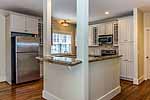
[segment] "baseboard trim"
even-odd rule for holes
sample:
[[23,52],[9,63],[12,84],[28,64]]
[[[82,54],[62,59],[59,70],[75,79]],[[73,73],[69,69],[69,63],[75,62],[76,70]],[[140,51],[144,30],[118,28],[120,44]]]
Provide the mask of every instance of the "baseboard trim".
[[58,97],[50,93],[45,90],[43,90],[42,95],[42,97],[46,99],[47,100],[63,100]]
[[128,78],[120,76],[120,79],[129,81],[133,81],[133,79],[132,78]]
[[145,76],[141,76],[138,81],[140,85],[145,79],[144,78],[144,77]]
[[119,86],[117,87],[106,94],[98,99],[96,100],[110,100],[121,92],[121,86]]
[[142,76],[138,79],[134,79],[133,84],[138,85],[142,83],[145,79],[144,76]]

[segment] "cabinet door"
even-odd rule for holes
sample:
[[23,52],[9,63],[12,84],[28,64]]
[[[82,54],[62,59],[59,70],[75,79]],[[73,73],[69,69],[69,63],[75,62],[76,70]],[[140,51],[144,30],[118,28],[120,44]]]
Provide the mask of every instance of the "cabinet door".
[[26,30],[28,33],[37,34],[38,34],[38,19],[29,17],[26,17]]
[[119,55],[122,55],[122,60],[127,60],[128,58],[128,44],[126,43],[120,43],[119,46]]
[[15,15],[10,15],[10,28],[12,32],[19,32],[24,33],[25,31],[25,16]]
[[93,38],[93,34],[92,36],[93,32],[93,27],[91,26],[89,26],[89,31],[88,38],[88,42],[89,46],[92,46],[93,44],[93,40],[92,42]]
[[129,42],[133,42],[134,40],[134,28],[133,17],[128,17],[127,28],[127,39]]
[[114,23],[110,22],[105,24],[105,28],[106,34],[113,34],[113,24]]
[[131,80],[133,79],[134,73],[134,62],[132,61],[128,61],[127,64],[127,69],[126,67],[127,73],[126,71],[127,75],[126,77]]
[[119,42],[129,42],[134,41],[134,34],[133,29],[134,31],[133,24],[133,17],[128,17],[120,19],[119,18],[118,24],[119,22],[118,26],[119,30]]
[[126,78],[127,74],[127,65],[126,61],[122,60],[121,63],[120,73],[120,77],[125,78]]
[[113,25],[113,44],[114,46],[118,46],[118,22],[114,22]]
[[127,51],[127,59],[130,61],[134,61],[134,42],[128,42],[127,44],[126,42],[127,49],[126,53]]
[[125,20],[122,19],[118,21],[118,27],[119,35],[118,33],[119,39],[120,44],[121,43],[127,41],[127,31],[126,33],[127,29],[126,31],[126,25],[127,25]]
[[105,35],[106,34],[105,29],[105,23],[101,23],[103,24],[99,24],[98,27],[98,34],[101,35]]

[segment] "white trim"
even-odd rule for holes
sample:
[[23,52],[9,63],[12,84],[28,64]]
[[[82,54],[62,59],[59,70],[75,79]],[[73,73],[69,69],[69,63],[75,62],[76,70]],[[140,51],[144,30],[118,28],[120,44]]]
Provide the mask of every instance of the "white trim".
[[141,78],[135,79],[133,80],[133,84],[138,85],[142,83],[145,79],[144,80],[144,75],[140,77]]
[[135,40],[134,51],[135,51],[134,54],[135,58],[134,56],[135,59],[134,64],[134,79],[133,84],[137,83],[139,83],[135,80],[138,79],[138,45],[137,36],[138,38],[137,34],[138,26],[137,27],[138,22],[137,24],[138,18],[138,14],[137,16],[138,12],[138,8],[134,8],[134,42]]
[[139,79],[135,78],[133,80],[133,84],[138,85],[139,85],[138,80]]
[[144,80],[144,75],[142,76],[138,79],[138,83],[141,84],[145,79]]
[[61,99],[58,97],[44,90],[43,89],[42,96],[42,97],[48,100],[64,100],[62,99]]
[[96,100],[109,100],[116,96],[117,95],[121,92],[121,86],[119,86],[117,87],[106,94],[98,99]]

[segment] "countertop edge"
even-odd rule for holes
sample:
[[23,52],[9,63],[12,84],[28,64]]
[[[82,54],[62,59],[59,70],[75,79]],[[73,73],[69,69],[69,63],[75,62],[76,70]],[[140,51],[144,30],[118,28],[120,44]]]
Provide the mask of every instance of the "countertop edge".
[[102,61],[106,60],[118,58],[122,57],[122,55],[118,55],[116,56],[112,56],[106,57],[96,58],[88,61],[91,62],[89,63],[94,62]]
[[[44,62],[45,61],[53,64],[57,64],[67,66],[74,66],[82,63],[83,62],[74,58],[75,60],[71,62],[69,62],[65,61],[67,62],[59,60],[54,60],[47,56],[48,57],[37,57],[35,58],[41,62]],[[89,63],[101,61],[112,59],[119,58],[123,56],[121,55],[112,55],[114,56],[110,56],[98,57],[93,58],[95,57],[92,58],[94,59],[91,59],[90,58]],[[66,56],[66,58],[67,58],[67,57]],[[69,57],[68,56],[68,58],[69,58]]]

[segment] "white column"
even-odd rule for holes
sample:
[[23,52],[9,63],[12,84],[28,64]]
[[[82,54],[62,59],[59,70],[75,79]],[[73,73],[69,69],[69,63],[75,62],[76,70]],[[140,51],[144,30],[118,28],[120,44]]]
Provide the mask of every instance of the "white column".
[[83,96],[83,100],[88,100],[88,23],[89,19],[88,21],[89,17],[89,0],[77,0],[77,58],[81,60],[82,62],[81,69],[82,67],[81,71],[82,69],[82,82],[83,92],[82,90]]
[[[51,41],[51,0],[43,0],[43,56],[45,56],[50,55]],[[50,65],[46,62],[43,62],[44,74],[43,72],[44,76],[44,86],[43,93],[42,94],[45,99],[46,95],[44,91],[45,91],[48,84],[46,84],[47,82],[48,76],[46,70],[47,70],[49,66],[47,65]]]
[[49,55],[50,55],[50,51],[51,41],[51,0],[43,0],[43,39],[44,45],[43,46],[44,52],[43,50],[44,56]]

